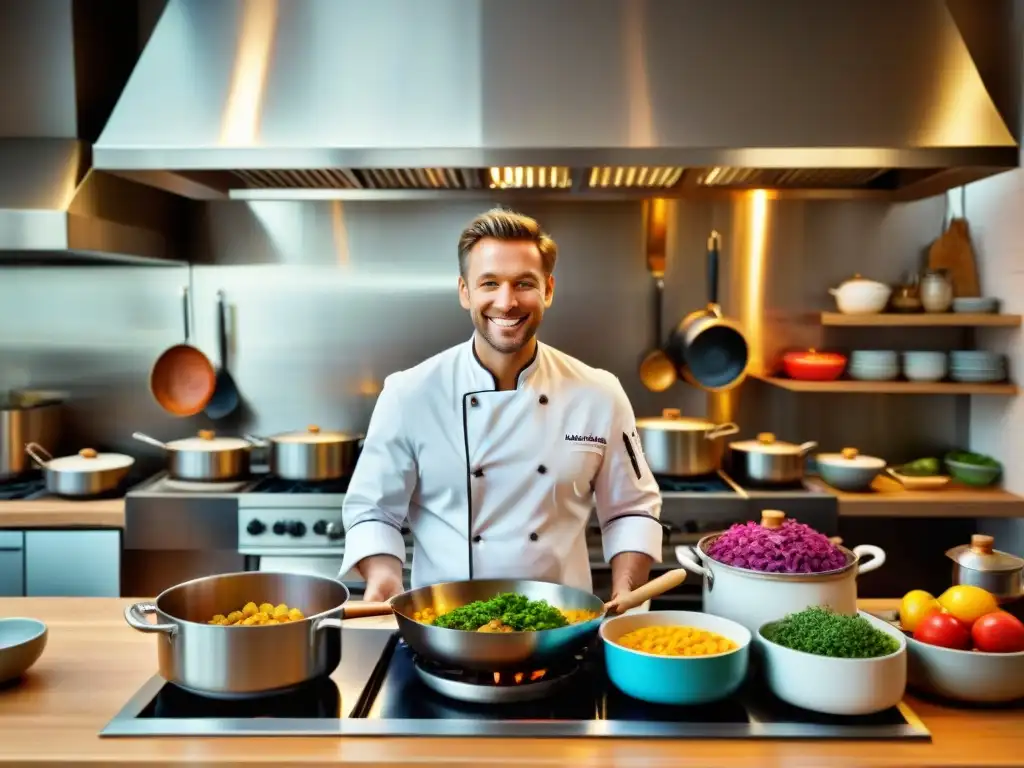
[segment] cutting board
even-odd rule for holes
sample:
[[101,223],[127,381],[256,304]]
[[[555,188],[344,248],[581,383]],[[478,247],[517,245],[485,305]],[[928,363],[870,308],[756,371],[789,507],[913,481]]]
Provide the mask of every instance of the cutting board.
[[945,269],[953,285],[954,297],[977,297],[981,295],[975,258],[970,239],[967,221],[962,218],[953,218],[945,232],[933,242],[929,249],[928,262],[929,269]]

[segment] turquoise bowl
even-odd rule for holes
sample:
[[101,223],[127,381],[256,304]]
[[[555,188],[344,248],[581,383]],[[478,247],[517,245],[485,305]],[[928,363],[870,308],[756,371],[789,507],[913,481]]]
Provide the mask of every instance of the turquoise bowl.
[[996,466],[964,463],[945,458],[945,464],[950,474],[955,479],[966,485],[981,487],[993,484],[999,477],[1002,471],[1001,464]]
[[[742,684],[747,674],[752,635],[745,627],[733,621],[701,612],[679,611],[652,611],[643,613],[622,615],[605,621],[599,630],[604,646],[607,674],[613,685],[627,695],[649,703],[672,705],[698,705],[722,699],[733,694]],[[615,641],[630,631],[650,626],[685,626],[703,629],[722,635],[737,644],[736,650],[711,656],[661,656],[626,648]]]

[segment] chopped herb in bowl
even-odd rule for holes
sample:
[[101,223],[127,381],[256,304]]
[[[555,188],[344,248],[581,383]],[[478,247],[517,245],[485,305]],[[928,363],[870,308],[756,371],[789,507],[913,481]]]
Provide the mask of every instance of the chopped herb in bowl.
[[762,627],[761,633],[764,638],[783,647],[816,655],[850,659],[876,658],[889,655],[899,650],[900,644],[895,638],[876,628],[865,618],[858,615],[852,616],[836,613],[830,609],[814,606]]

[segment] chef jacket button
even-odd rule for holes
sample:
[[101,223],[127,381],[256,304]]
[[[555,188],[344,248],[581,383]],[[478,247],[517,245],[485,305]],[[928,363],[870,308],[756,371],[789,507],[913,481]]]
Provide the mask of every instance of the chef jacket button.
[[547,470],[546,466],[542,464],[543,465],[539,465],[537,470],[540,474],[544,474],[548,471]]
[[473,541],[474,543],[478,543],[482,541],[482,536],[478,535],[473,536]]
[[472,473],[474,477],[479,478],[483,476],[484,474],[483,470],[479,468],[476,468]]
[[470,398],[470,404],[473,408],[479,405],[479,401],[477,397],[474,396]]
[[530,540],[532,541],[536,541],[539,539],[539,535],[535,532],[531,532],[529,536]]
[[548,402],[548,398],[546,395],[542,394],[539,398],[539,403],[542,405],[546,405]]

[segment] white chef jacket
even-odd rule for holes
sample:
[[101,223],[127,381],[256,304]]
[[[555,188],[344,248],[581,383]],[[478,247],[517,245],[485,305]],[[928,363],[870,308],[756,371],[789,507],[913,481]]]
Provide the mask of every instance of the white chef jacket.
[[407,524],[413,539],[412,587],[476,578],[522,578],[561,583],[591,592],[592,580],[584,530],[595,507],[606,561],[622,551],[640,552],[662,561],[661,496],[641,451],[632,407],[618,379],[539,342],[533,360],[518,374],[515,390],[499,391],[495,377],[479,361],[471,339],[385,380],[343,503],[345,545],[340,577],[346,574],[364,557],[386,553],[406,562],[402,528]]

